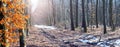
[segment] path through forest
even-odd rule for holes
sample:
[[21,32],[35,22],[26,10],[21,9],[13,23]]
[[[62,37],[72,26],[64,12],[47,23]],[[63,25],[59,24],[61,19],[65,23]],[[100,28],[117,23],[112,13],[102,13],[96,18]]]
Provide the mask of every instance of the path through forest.
[[34,26],[33,28],[32,26],[29,34],[29,37],[27,37],[27,43],[28,47],[32,47],[30,46],[37,47],[47,46],[52,47],[67,47],[65,46],[70,47],[76,46],[74,47],[79,46],[83,47],[82,46],[84,47],[89,47],[87,46],[92,47],[94,46],[92,45],[91,45],[79,42],[79,41],[76,40],[79,39],[82,33],[81,33],[78,31],[63,30],[57,29],[58,28],[52,29],[54,28],[53,26],[51,30],[50,26],[49,28],[45,28],[45,25],[42,29],[39,25],[39,29],[38,26]]
[[[56,28],[57,27],[49,26],[43,26],[45,27],[37,26],[38,25],[35,26],[30,28],[30,32],[29,35],[26,40],[27,42],[27,46],[30,47],[41,47],[45,46],[54,47],[101,47],[99,46],[103,47],[108,46],[106,47],[113,46],[120,46],[120,38],[119,40],[120,36],[119,38],[120,33],[118,33],[116,32],[118,32],[119,31],[109,33],[104,35],[100,34],[100,31],[88,33],[83,33],[79,31],[76,30],[76,31],[65,30]],[[94,30],[95,31],[98,29]],[[118,34],[114,34],[116,33],[117,33]],[[114,42],[116,43],[113,43]]]

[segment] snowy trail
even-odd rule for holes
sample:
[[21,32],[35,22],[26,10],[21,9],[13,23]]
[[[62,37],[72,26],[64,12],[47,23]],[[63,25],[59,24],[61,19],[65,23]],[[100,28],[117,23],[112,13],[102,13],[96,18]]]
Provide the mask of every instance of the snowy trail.
[[56,27],[52,26],[40,25],[34,25],[34,27],[44,29],[53,30],[58,29]]

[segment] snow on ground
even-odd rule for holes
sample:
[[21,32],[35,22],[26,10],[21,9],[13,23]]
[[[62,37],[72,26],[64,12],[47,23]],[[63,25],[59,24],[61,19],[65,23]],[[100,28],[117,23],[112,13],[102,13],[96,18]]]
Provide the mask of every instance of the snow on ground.
[[103,40],[101,39],[104,39],[99,36],[92,35],[86,34],[88,35],[84,34],[77,40],[80,42],[88,44],[95,45],[103,47],[113,47],[111,46],[116,47],[120,47],[120,38],[115,38],[117,39],[112,38],[114,39]]
[[48,29],[52,30],[57,29],[56,27],[52,26],[40,25],[34,25],[34,27],[44,29]]

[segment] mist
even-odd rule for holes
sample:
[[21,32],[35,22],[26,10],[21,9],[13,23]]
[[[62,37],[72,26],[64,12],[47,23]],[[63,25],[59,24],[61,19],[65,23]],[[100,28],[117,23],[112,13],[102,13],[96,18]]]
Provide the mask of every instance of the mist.
[[31,0],[31,7],[30,5],[31,9],[30,7],[31,11],[31,17],[32,21],[31,19],[33,25],[37,24],[41,25],[45,25],[46,23],[47,16],[49,15],[49,9],[48,5],[49,5],[47,1],[45,0]]

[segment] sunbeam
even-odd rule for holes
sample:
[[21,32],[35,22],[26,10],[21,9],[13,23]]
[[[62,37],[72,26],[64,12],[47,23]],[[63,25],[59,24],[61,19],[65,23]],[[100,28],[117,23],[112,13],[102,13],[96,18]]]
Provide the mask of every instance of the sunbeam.
[[33,13],[36,8],[38,4],[38,0],[31,0],[31,3],[32,11]]

